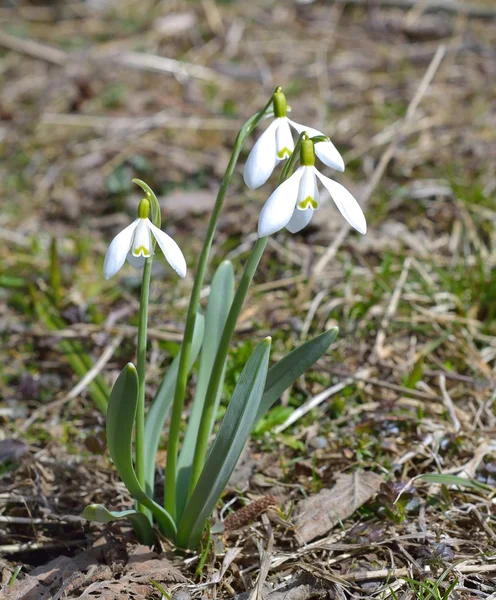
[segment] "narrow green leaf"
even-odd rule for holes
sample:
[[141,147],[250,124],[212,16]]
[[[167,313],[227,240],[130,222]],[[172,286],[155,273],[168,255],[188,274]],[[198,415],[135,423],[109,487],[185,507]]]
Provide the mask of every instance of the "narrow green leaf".
[[447,474],[425,473],[417,478],[429,483],[435,483],[448,486],[453,485],[475,489],[479,491],[493,491],[493,487],[472,479],[468,479],[454,475]]
[[[154,492],[154,483],[156,456],[164,424],[173,400],[180,357],[180,352],[172,362],[156,393],[153,401],[150,406],[145,419],[145,435],[144,442],[145,464],[145,479],[146,491],[149,496],[153,498]],[[196,318],[188,370],[190,370],[196,359],[201,347],[204,335],[204,328],[205,320],[202,314],[198,314]]]
[[270,350],[270,338],[267,338],[256,347],[245,366],[240,376],[225,415],[209,452],[203,469],[197,484],[187,504],[178,528],[177,539],[179,546],[193,548],[198,546],[207,520],[213,510],[233,471],[254,424],[266,380]]
[[[197,385],[186,432],[178,462],[176,519],[180,518],[186,502],[191,470],[200,421],[211,372],[213,366],[224,327],[234,296],[234,274],[232,265],[230,261],[224,261],[218,268],[212,280],[205,318],[205,334],[201,354]],[[213,412],[214,417],[210,425],[210,432],[213,428],[214,421],[220,399],[222,393],[223,381],[222,377],[216,397],[216,406]]]
[[148,497],[137,479],[132,460],[132,437],[138,399],[138,378],[136,369],[132,363],[128,363],[124,368],[114,384],[108,405],[106,431],[108,449],[119,475],[134,499],[145,506],[152,512],[162,531],[169,535],[173,534],[176,528],[172,518],[166,510]]
[[149,520],[144,514],[136,510],[110,511],[103,505],[99,504],[93,504],[86,506],[83,512],[83,517],[89,520],[101,523],[107,523],[118,520],[128,519],[132,524],[135,532],[141,532],[137,535],[146,545],[152,545],[153,541],[153,529]]
[[269,369],[267,376],[264,393],[258,410],[256,422],[262,417],[280,397],[284,391],[288,388],[327,351],[336,338],[338,333],[338,328],[331,328],[331,329],[306,342],[288,354]]

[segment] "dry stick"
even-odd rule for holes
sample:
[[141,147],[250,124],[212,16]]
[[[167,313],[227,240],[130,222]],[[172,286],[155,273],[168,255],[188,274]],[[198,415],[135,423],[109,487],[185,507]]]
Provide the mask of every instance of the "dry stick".
[[225,82],[232,82],[229,78],[208,67],[184,62],[169,58],[150,54],[129,51],[115,55],[114,60],[122,65],[140,69],[171,73],[181,79],[186,78],[192,78],[201,79],[205,81],[220,83]]
[[[274,429],[275,433],[280,433],[314,408],[329,398],[342,390],[346,387],[354,382],[354,377],[350,377],[341,382],[334,385],[315,396],[293,411],[289,418],[283,423]],[[370,370],[368,369],[361,369],[356,373],[356,377],[368,377]]]
[[0,45],[11,50],[60,66],[64,65],[68,58],[68,54],[61,50],[35,41],[23,39],[8,34],[4,32],[0,32]]
[[456,414],[456,410],[452,400],[447,391],[446,386],[446,378],[443,373],[439,377],[439,385],[441,390],[443,401],[445,405],[449,415],[453,423],[455,433],[459,432],[461,428],[460,422]]
[[262,553],[261,560],[261,564],[256,584],[252,592],[249,597],[249,600],[263,600],[265,596],[263,589],[266,580],[270,569],[274,539],[271,532],[266,549]]
[[[436,12],[441,11],[479,18],[496,18],[496,10],[488,5],[477,6],[472,4],[450,0],[430,0],[424,4],[422,12]],[[408,9],[415,7],[419,0],[334,0],[335,3],[339,3],[379,8],[394,7]]]
[[[351,582],[360,582],[381,579],[408,577],[410,576],[409,569],[404,567],[397,569],[382,569],[374,571],[368,571],[348,574],[340,575],[340,579]],[[483,573],[496,572],[496,564],[491,565],[460,565],[454,568],[453,570],[462,574],[478,574]],[[427,565],[424,570],[426,575],[433,572],[431,570]]]
[[[405,131],[410,124],[421,101],[426,92],[446,53],[446,45],[440,45],[437,50],[427,69],[416,93],[409,105],[403,122],[396,135],[386,150],[372,175],[371,181],[362,196],[361,201],[362,207],[366,204],[379,183],[390,161],[393,157],[399,144],[403,137]],[[328,248],[316,265],[312,274],[312,278],[317,278],[324,269],[329,261],[333,259],[346,236],[352,227],[346,223],[342,228],[335,240]]]
[[78,396],[98,375],[106,364],[113,356],[117,348],[122,344],[123,336],[117,336],[104,350],[94,365],[78,383],[72,389],[68,394],[61,398],[41,407],[34,411],[32,415],[21,425],[21,430],[26,431],[35,420],[40,416],[53,409],[61,406]]

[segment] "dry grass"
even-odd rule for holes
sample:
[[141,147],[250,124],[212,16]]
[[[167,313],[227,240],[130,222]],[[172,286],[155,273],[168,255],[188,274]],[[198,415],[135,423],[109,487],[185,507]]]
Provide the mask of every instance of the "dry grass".
[[[108,385],[133,353],[139,280],[131,271],[105,283],[100,269],[107,243],[132,212],[138,195],[129,182],[134,175],[146,179],[164,200],[166,230],[179,240],[192,272],[210,209],[239,124],[261,106],[276,84],[285,88],[295,118],[325,129],[346,158],[347,171],[340,179],[365,205],[370,232],[363,238],[349,232],[330,203],[301,236],[280,234],[271,240],[241,321],[225,384],[228,393],[254,341],[273,333],[275,356],[334,323],[342,333],[331,351],[259,425],[252,445],[218,515],[242,527],[214,537],[199,578],[199,555],[182,556],[162,548],[192,583],[184,588],[192,596],[298,598],[441,598],[453,582],[452,599],[487,598],[496,590],[494,491],[496,464],[495,432],[496,290],[495,130],[496,12],[478,3],[425,13],[432,3],[315,2],[298,4],[255,0],[248,3],[100,2],[0,7],[0,197],[0,327],[2,343],[0,374],[2,437],[23,440],[18,459],[0,465],[0,548],[6,556],[4,581],[15,564],[37,565],[92,545],[101,530],[76,518],[89,501],[106,502],[116,508],[130,502],[105,456],[102,418],[71,367],[67,341],[88,353]],[[379,472],[385,480],[378,494],[323,538],[300,547],[294,528],[293,505],[335,483],[337,474],[360,470]],[[150,357],[150,393],[178,347],[191,278],[179,284],[158,260],[152,294]],[[251,243],[258,211],[271,186],[248,194],[237,177],[212,251],[214,265],[229,253],[239,271]],[[487,485],[442,485],[417,478],[432,473],[458,476]],[[439,590],[429,595],[415,581]],[[253,508],[228,517],[252,500]],[[112,540],[119,528],[103,532]],[[80,597],[82,586],[66,597]]]

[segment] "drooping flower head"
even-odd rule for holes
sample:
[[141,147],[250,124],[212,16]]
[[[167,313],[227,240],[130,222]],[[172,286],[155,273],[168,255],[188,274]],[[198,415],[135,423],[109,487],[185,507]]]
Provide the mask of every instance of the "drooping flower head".
[[321,174],[315,167],[316,145],[306,135],[301,144],[300,157],[300,167],[289,178],[276,188],[264,205],[259,218],[258,233],[259,237],[265,237],[273,234],[285,227],[292,233],[296,233],[305,227],[310,221],[314,212],[320,205],[320,197],[317,182],[318,178],[331,196],[339,211],[349,224],[362,234],[366,233],[366,223],[364,215],[357,201],[348,190],[338,183]]
[[134,268],[141,268],[147,258],[151,257],[154,253],[152,236],[154,237],[162,251],[167,261],[180,277],[184,278],[186,274],[186,263],[183,255],[177,243],[169,236],[153,224],[148,217],[150,212],[150,201],[146,197],[140,201],[138,209],[138,217],[114,238],[107,251],[104,263],[104,275],[106,280],[116,274],[127,260]]
[[[299,134],[305,131],[309,137],[326,137],[323,133],[313,128],[307,127],[291,120],[287,116],[287,106],[286,97],[279,87],[273,95],[274,120],[254,145],[248,157],[244,170],[244,180],[249,189],[256,189],[267,181],[278,163],[290,157],[295,147],[291,131],[291,127]],[[315,144],[315,153],[324,164],[339,171],[344,171],[344,162],[341,156],[328,137],[326,141],[322,141]]]

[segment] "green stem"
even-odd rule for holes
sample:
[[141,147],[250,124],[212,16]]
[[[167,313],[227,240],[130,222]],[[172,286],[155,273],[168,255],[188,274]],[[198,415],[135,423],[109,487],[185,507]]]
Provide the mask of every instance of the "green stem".
[[270,99],[262,110],[251,117],[243,126],[238,134],[230,160],[220,186],[216,201],[210,219],[201,253],[190,299],[182,345],[181,346],[179,365],[172,410],[167,447],[167,459],[165,477],[164,506],[168,513],[175,519],[177,514],[175,509],[177,460],[178,456],[180,428],[188,377],[188,368],[195,322],[200,300],[200,296],[209,256],[219,216],[223,205],[227,190],[232,178],[239,156],[246,140],[272,103],[272,95]]
[[[136,416],[135,437],[136,467],[136,476],[142,488],[145,489],[145,481],[146,475],[144,445],[145,405],[145,385],[147,334],[147,329],[149,294],[151,277],[152,257],[145,259],[143,272],[140,299],[138,333],[137,354],[138,394],[138,400]],[[137,510],[151,517],[148,510],[143,504],[137,503]]]
[[229,312],[223,331],[211,373],[204,403],[195,450],[189,486],[189,496],[190,496],[200,476],[204,463],[215,405],[217,391],[221,380],[224,367],[237,321],[250,285],[268,241],[268,237],[264,237],[257,240],[247,263]]

